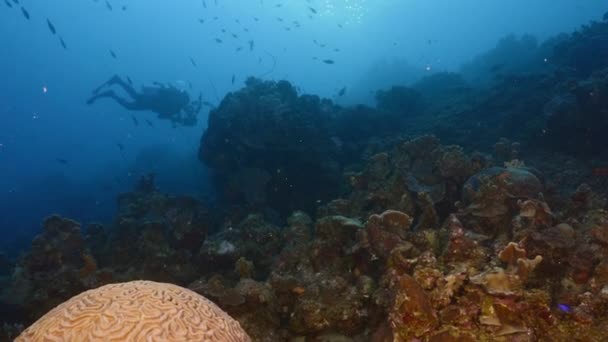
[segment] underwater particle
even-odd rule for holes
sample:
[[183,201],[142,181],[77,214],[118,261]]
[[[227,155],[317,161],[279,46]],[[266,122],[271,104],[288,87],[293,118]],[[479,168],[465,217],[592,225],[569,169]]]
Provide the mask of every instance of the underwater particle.
[[548,62],[548,58],[544,58],[544,61],[545,63]]
[[48,91],[47,85],[46,87],[45,84],[42,88],[43,93],[46,94]]
[[34,113],[32,116],[32,120],[37,120],[39,118],[38,113]]
[[431,71],[432,69],[433,68],[429,65],[428,64],[425,68],[426,71]]

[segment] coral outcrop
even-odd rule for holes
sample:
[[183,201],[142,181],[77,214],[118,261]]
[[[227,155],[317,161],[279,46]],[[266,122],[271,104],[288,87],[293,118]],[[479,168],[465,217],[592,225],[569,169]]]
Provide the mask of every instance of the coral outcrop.
[[328,200],[338,192],[340,169],[334,159],[337,147],[329,132],[333,103],[310,95],[299,95],[294,87],[287,81],[273,82],[249,78],[245,88],[227,95],[217,109],[211,110],[208,128],[201,139],[200,158],[213,170],[215,183],[221,197],[229,203],[245,205],[257,209],[267,206],[285,214],[297,209],[309,209],[318,200]]
[[187,289],[170,284],[141,281],[107,285],[80,294],[57,306],[25,330],[15,341],[46,341],[50,340],[73,341],[136,341],[153,340],[176,341],[195,341],[247,342],[251,340],[242,329],[239,324],[209,300]]

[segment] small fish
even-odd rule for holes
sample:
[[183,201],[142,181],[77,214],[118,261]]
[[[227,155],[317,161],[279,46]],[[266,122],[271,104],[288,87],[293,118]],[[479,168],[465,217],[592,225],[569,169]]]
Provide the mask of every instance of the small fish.
[[562,311],[563,312],[567,313],[571,313],[572,310],[570,306],[565,304],[558,304],[558,309]]
[[221,39],[217,38],[215,38],[215,42],[218,43],[222,43],[223,41]]
[[331,64],[335,64],[336,63],[332,60],[330,59],[326,59],[322,61],[324,62],[323,63],[331,65]]
[[203,7],[206,9],[207,7],[206,1],[204,0],[202,2]]
[[334,52],[340,52],[340,49],[338,48],[334,48]]
[[113,9],[112,5],[107,1],[105,1],[106,8],[110,11],[114,10]]
[[206,19],[200,18],[198,19],[199,23],[204,24],[205,20]]
[[124,5],[122,7],[122,11],[126,11],[127,7],[128,6]]
[[145,121],[148,125],[150,127],[154,127],[153,123],[149,120],[147,119],[145,119]]
[[109,50],[110,54],[112,58],[117,59],[117,57],[114,51],[113,50]]
[[344,96],[346,91],[346,87],[344,87],[338,92],[338,96],[340,97]]
[[28,11],[23,7],[21,7],[21,10],[24,17],[28,20],[30,20],[30,15]]
[[56,30],[55,27],[49,19],[47,17],[47,25],[52,34],[54,35],[56,34]]
[[117,146],[120,151],[124,151],[124,145],[121,143],[117,143]]
[[132,85],[133,85],[133,83],[129,76],[126,76],[126,78],[129,84]]
[[56,161],[61,164],[66,165],[70,163],[66,160],[61,158],[57,158]]
[[253,40],[251,40],[248,42],[249,46],[249,50],[252,51],[253,51],[254,47],[255,44]]
[[190,58],[191,64],[195,67],[197,67],[197,63],[195,61],[191,56]]
[[277,21],[282,22],[284,21],[281,17],[277,17]]
[[234,39],[238,39],[238,35],[234,33],[231,34]]
[[8,0],[4,0],[6,5],[8,6],[6,7],[12,8],[13,6]]
[[137,119],[134,115],[131,115],[132,120],[135,126],[138,126],[139,124],[138,120]]
[[258,22],[259,20],[260,19],[256,17],[252,18],[254,19],[254,21]]
[[231,82],[232,85],[234,85],[235,81],[235,75],[232,75]]
[[343,25],[342,24],[338,24],[337,26],[342,29],[343,27]]
[[309,9],[312,13],[317,14],[317,10],[312,7],[309,7]]
[[59,37],[60,43],[63,48],[63,49],[67,50],[67,46],[63,38],[61,37]]

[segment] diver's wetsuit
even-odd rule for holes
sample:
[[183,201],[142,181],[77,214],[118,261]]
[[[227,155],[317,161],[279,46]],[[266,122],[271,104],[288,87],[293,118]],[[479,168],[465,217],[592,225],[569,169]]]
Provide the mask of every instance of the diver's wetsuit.
[[[148,110],[158,114],[159,118],[168,119],[180,124],[189,125],[193,125],[196,121],[196,115],[200,110],[200,105],[196,102],[191,104],[189,94],[172,86],[167,86],[157,83],[152,87],[142,87],[142,93],[138,92],[129,84],[122,80],[119,76],[115,75],[109,80],[93,91],[93,96],[87,100],[87,104],[92,104],[100,98],[110,98],[114,100],[126,109],[137,111]],[[112,90],[100,91],[104,86],[118,85],[128,94],[132,101],[120,97]],[[184,111],[186,115],[182,116],[181,111]]]

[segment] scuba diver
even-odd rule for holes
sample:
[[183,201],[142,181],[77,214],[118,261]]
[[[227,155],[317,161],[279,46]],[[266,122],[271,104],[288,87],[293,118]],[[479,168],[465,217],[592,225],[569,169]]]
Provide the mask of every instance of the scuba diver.
[[[171,85],[166,85],[156,82],[151,86],[142,86],[142,93],[137,92],[132,86],[121,79],[118,75],[115,75],[92,92],[94,95],[87,100],[87,104],[92,104],[101,98],[111,98],[128,110],[141,111],[148,110],[158,114],[158,118],[171,120],[174,126],[178,125],[191,126],[196,125],[197,120],[197,116],[201,109],[202,105],[202,93],[196,101],[191,102],[189,94],[185,91],[177,88]],[[114,85],[118,85],[129,95],[131,101],[120,97],[112,90],[108,90],[101,92],[102,88]]]

